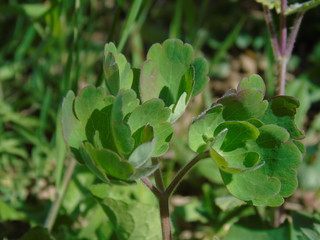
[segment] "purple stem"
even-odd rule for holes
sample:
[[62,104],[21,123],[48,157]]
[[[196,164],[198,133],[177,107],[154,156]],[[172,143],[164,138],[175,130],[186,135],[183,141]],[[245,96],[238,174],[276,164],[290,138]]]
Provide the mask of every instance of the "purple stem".
[[297,36],[304,14],[304,12],[299,12],[296,17],[293,27],[293,29],[290,34],[287,46],[286,53],[287,58],[290,59],[294,46]]
[[286,56],[285,55],[287,40],[287,33],[286,18],[285,13],[287,9],[287,0],[281,0],[281,4],[280,21],[280,49],[282,57]]
[[267,26],[271,39],[272,47],[275,59],[278,59],[281,54],[277,37],[273,23],[272,18],[271,12],[270,12],[269,8],[263,5],[263,7],[265,19]]

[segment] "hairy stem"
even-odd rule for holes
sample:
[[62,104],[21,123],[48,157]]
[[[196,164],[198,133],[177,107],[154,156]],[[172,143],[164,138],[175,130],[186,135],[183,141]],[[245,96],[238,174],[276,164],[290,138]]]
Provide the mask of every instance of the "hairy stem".
[[280,21],[280,47],[281,55],[283,56],[285,55],[287,40],[287,33],[286,18],[285,13],[287,9],[287,0],[281,0],[281,4]]
[[287,63],[287,58],[285,57],[281,57],[278,64],[279,74],[279,82],[278,95],[285,95],[285,87],[286,81]]
[[287,7],[287,0],[281,0],[280,24],[280,51],[281,55],[278,61],[279,81],[278,95],[284,95],[285,93],[286,76],[287,68],[287,62],[288,62],[286,54],[287,44],[287,33],[286,18],[285,14]]
[[304,12],[299,12],[296,17],[296,18],[294,22],[293,28],[291,32],[289,37],[286,51],[286,55],[288,59],[290,59],[294,46],[294,44],[296,40],[298,32],[300,28],[301,23],[304,15]]
[[269,33],[271,39],[271,43],[273,51],[273,52],[275,59],[278,59],[280,55],[281,55],[278,41],[277,37],[273,23],[272,16],[270,11],[269,8],[263,5],[264,14],[266,23]]
[[52,205],[48,214],[44,225],[49,231],[50,232],[54,224],[63,199],[65,194],[67,190],[74,171],[76,165],[76,161],[72,158],[73,159],[70,159],[63,181],[61,189],[59,192],[57,192],[53,205]]

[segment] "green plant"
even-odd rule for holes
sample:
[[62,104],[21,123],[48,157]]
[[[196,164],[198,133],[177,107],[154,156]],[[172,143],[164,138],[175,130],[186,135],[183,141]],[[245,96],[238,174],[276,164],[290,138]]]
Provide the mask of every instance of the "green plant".
[[[32,1],[22,4],[15,0],[0,3],[0,49],[0,239],[38,239],[81,240],[88,239],[153,240],[162,239],[157,196],[145,189],[143,182],[151,187],[156,194],[173,191],[170,200],[170,215],[174,239],[222,239],[231,240],[262,239],[266,240],[281,239],[319,239],[319,188],[320,146],[319,142],[320,122],[319,107],[320,93],[319,82],[320,44],[314,36],[319,26],[319,9],[311,12],[304,19],[295,50],[293,44],[304,13],[319,4],[320,0],[257,0],[264,5],[264,12],[259,10],[259,4],[252,0],[204,1],[186,0],[166,1],[142,0],[84,1]],[[230,120],[219,108],[230,108],[229,102],[242,96],[247,99],[254,98],[253,89],[263,90],[258,76],[250,76],[257,83],[249,86],[250,91],[236,89],[237,81],[254,73],[264,73],[268,101],[281,87],[275,88],[275,75],[282,83],[282,90],[301,101],[294,120],[298,128],[305,130],[303,162],[297,170],[299,185],[294,195],[286,198],[296,183],[288,186],[283,178],[284,171],[273,171],[271,163],[262,160],[255,162],[258,156],[275,156],[261,139],[275,125],[259,126],[259,120],[269,118],[271,113],[255,114],[255,120]],[[61,103],[70,88],[80,98],[82,93],[108,95],[110,109],[114,108],[114,99],[124,99],[136,93],[140,109],[129,122],[132,113],[127,113],[123,125],[142,126],[141,137],[138,132],[127,134],[135,140],[131,154],[118,154],[118,145],[105,148],[106,142],[99,134],[103,130],[98,120],[105,118],[103,109],[98,109],[90,121],[100,127],[94,132],[89,126],[83,137],[93,136],[87,145],[103,156],[115,152],[112,165],[126,166],[122,172],[103,164],[108,171],[91,164],[88,157],[85,164],[77,164],[67,148],[62,134]],[[178,38],[193,45],[193,56],[208,58],[210,81],[197,96],[193,95],[182,117],[171,114],[173,108],[178,110],[177,100],[188,96],[168,90],[172,86],[160,80],[162,100],[141,101],[139,82],[141,69],[149,45],[167,38]],[[269,146],[298,155],[291,146],[295,139],[291,136],[283,143],[288,136],[277,134]],[[235,128],[249,132],[238,131],[246,140],[231,150],[217,141],[230,142]],[[106,52],[110,52],[104,76],[101,61],[104,43],[114,41],[117,47],[109,44]],[[155,114],[146,115],[159,121],[140,125],[141,115],[148,109],[156,109]],[[264,191],[264,173],[275,176],[270,178],[268,191]],[[76,158],[81,161],[87,152],[73,148]],[[268,42],[268,33],[264,27],[263,12],[266,18],[272,40]],[[247,191],[258,178],[260,185],[257,191]],[[165,130],[166,139],[158,141],[161,124]],[[297,163],[281,159],[278,163],[285,163],[293,169]],[[231,97],[222,96],[230,88],[236,88]],[[130,67],[117,53],[122,52],[131,63]],[[156,155],[155,149],[165,152],[168,143],[170,147],[161,157]],[[289,170],[286,179],[295,179],[294,172]],[[263,109],[262,104],[253,104],[252,109]],[[291,49],[292,55],[283,54],[283,49]],[[147,96],[151,87],[146,87],[142,95]],[[295,105],[293,98],[287,96],[286,101]],[[200,114],[206,109],[191,125],[191,118]],[[240,178],[241,174],[252,181],[245,182]],[[125,80],[120,84],[116,78],[121,75]],[[229,130],[225,132],[218,127],[227,125]],[[127,92],[118,98],[120,88]],[[283,197],[285,201],[280,207],[270,207],[281,203]],[[278,188],[282,189],[278,194],[270,195]],[[88,90],[81,90],[85,85],[92,85]],[[96,175],[87,170],[88,163]],[[282,120],[293,123],[288,116]],[[184,181],[178,179],[186,173]],[[154,157],[147,157],[151,150]],[[109,83],[103,82],[106,75]],[[75,124],[81,129],[76,118]],[[243,161],[233,161],[236,157]],[[272,100],[266,104],[272,106]],[[175,175],[186,164],[185,168]]]
[[[264,99],[265,85],[261,77],[254,75],[243,79],[239,84],[237,89],[231,89],[210,108],[194,119],[189,130],[189,147],[199,154],[179,171],[167,187],[163,185],[160,156],[167,152],[173,131],[173,124],[184,112],[191,98],[201,92],[208,80],[208,67],[204,58],[193,59],[193,51],[191,46],[178,40],[168,40],[161,44],[156,44],[151,47],[141,69],[132,69],[124,56],[118,52],[114,44],[106,44],[104,68],[106,78],[105,87],[85,87],[77,96],[70,90],[62,103],[62,121],[64,136],[76,159],[87,166],[96,176],[106,183],[122,183],[131,184],[140,179],[151,190],[159,202],[163,239],[171,239],[170,217],[168,204],[170,198],[182,179],[194,165],[209,154],[219,167],[224,182],[229,191],[238,198],[256,206],[280,206],[285,198],[293,194],[297,186],[296,169],[302,160],[303,146],[299,141],[304,135],[295,125],[294,119],[299,103],[294,97],[284,96],[277,96],[268,101]],[[148,179],[153,174],[155,178],[155,185]]]

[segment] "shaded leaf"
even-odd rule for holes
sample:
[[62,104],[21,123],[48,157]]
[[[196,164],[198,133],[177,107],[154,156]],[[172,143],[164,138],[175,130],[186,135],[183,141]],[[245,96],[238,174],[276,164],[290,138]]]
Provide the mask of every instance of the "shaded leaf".
[[126,180],[135,172],[133,165],[132,165],[120,157],[120,156],[113,152],[109,150],[105,149],[95,149],[91,144],[87,143],[84,145],[86,152],[97,166],[98,168],[103,170],[107,175],[117,179]]
[[[86,148],[86,146],[82,146],[79,150],[81,155],[82,160],[89,169],[95,176],[99,178],[103,181],[105,182],[109,182],[109,179],[104,172],[101,167],[98,167],[97,164],[93,158],[90,153]],[[91,147],[91,146],[88,142],[86,145],[88,145],[90,149]]]
[[113,225],[115,230],[116,235],[119,240],[133,240],[137,239],[156,240],[160,240],[161,238],[160,223],[158,213],[158,209],[154,208],[154,207],[137,202],[131,203],[126,203],[120,200],[115,200],[111,198],[105,198],[101,204],[105,212],[109,218]]
[[118,51],[113,43],[109,43],[105,45],[104,56],[105,54],[104,61],[104,71],[106,79],[106,85],[110,93],[114,96],[118,94],[119,90],[124,89],[130,89],[133,81],[133,72],[130,65],[127,61],[124,55],[118,52]]
[[139,167],[145,164],[151,158],[155,145],[155,139],[154,141],[145,143],[142,144],[137,147],[130,156],[128,160],[134,167]]
[[214,131],[218,124],[222,122],[223,120],[221,115],[222,109],[222,105],[217,105],[202,113],[201,115],[194,119],[192,125],[190,126],[188,140],[189,145],[192,150],[196,152],[202,152],[206,150],[208,141],[213,140],[214,132]]
[[320,0],[311,0],[301,3],[296,3],[289,5],[285,13],[286,16],[299,12],[305,12],[311,9],[316,7],[320,4]]
[[260,119],[264,124],[275,124],[286,129],[290,134],[291,139],[300,139],[304,137],[304,133],[298,129],[296,125],[294,120],[295,118],[296,110],[299,106],[299,102],[296,98],[288,96],[277,96],[272,98],[269,104],[269,106],[266,112]]
[[209,82],[209,78],[207,75],[209,71],[209,65],[207,61],[203,58],[198,58],[193,61],[192,66],[194,67],[195,71],[194,70],[195,74],[194,81],[195,81],[193,90],[192,95],[195,96],[199,94],[205,87],[208,82]]
[[246,203],[230,195],[228,196],[219,197],[215,198],[215,202],[220,209],[224,211],[237,207],[241,206],[246,204]]
[[19,239],[22,240],[54,240],[55,238],[49,234],[49,230],[43,227],[36,227],[34,228],[33,228],[21,238]]
[[133,90],[129,89],[131,90],[122,91],[118,94],[113,105],[111,116],[111,128],[114,139],[115,144],[119,153],[125,155],[130,154],[134,147],[135,143],[133,138],[131,135],[131,131],[129,125],[124,121],[124,117],[134,109],[138,104],[138,99],[135,98],[136,96]]
[[255,1],[264,5],[270,9],[274,9],[274,7],[279,14],[280,10],[280,0],[257,0]]
[[[272,229],[268,228],[267,229],[255,219],[251,219],[253,220],[247,220],[247,222],[240,222],[232,225],[227,236],[223,239],[230,240],[246,240],[250,239],[269,240],[285,240],[290,239],[291,233],[290,224],[287,222],[279,227],[277,228]],[[251,225],[253,226],[255,227],[251,227]]]

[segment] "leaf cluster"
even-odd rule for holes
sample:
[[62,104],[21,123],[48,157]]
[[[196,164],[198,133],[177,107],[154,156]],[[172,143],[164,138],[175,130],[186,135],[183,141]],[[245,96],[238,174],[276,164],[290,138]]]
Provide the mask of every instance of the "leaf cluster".
[[189,147],[196,152],[202,152],[209,148],[211,156],[219,167],[224,182],[230,192],[239,199],[250,202],[255,205],[279,206],[284,202],[283,198],[292,195],[297,186],[296,169],[302,160],[303,146],[298,140],[304,137],[304,133],[297,128],[294,121],[294,117],[299,104],[298,100],[293,97],[285,96],[276,96],[269,101],[264,100],[265,86],[263,80],[257,75],[253,75],[248,78],[244,78],[239,84],[237,89],[230,90],[211,107],[194,120],[189,131]]
[[71,150],[78,161],[84,164],[97,176],[105,182],[114,181],[132,182],[142,177],[152,174],[159,166],[158,164],[152,165],[149,158],[160,156],[167,152],[169,142],[173,133],[173,124],[183,113],[192,96],[198,94],[204,87],[208,80],[207,74],[208,70],[207,62],[203,59],[193,59],[193,48],[188,44],[184,44],[179,40],[168,40],[161,44],[156,44],[151,47],[148,53],[147,58],[141,69],[132,69],[125,56],[118,52],[113,43],[106,44],[105,49],[104,67],[105,77],[105,87],[97,87],[90,86],[82,89],[78,96],[69,91],[63,102],[62,111],[62,121],[64,136]]

